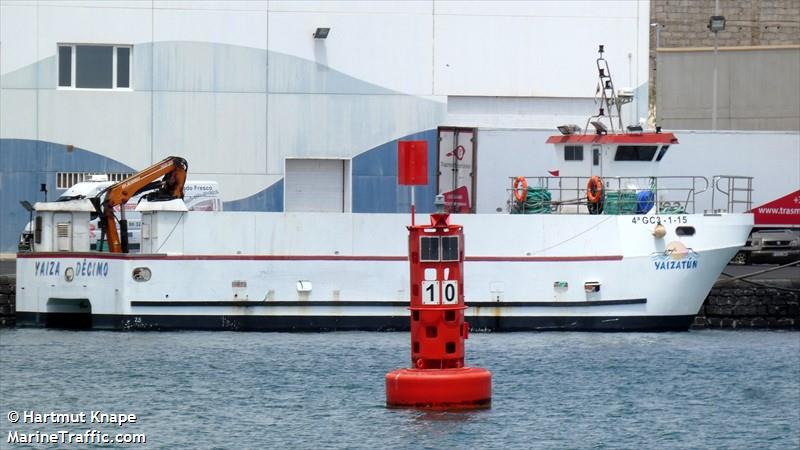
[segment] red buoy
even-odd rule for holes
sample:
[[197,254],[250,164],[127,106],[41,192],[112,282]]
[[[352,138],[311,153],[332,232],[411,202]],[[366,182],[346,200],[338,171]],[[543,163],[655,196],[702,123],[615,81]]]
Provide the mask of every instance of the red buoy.
[[411,368],[392,371],[386,375],[386,390],[387,406],[434,409],[466,409],[489,408],[491,403],[491,373],[485,369],[465,366],[464,340],[468,338],[469,325],[464,320],[463,266],[464,256],[464,243],[463,226],[449,224],[449,213],[431,214],[431,224],[409,226],[409,237],[411,336]]
[[433,409],[468,409],[489,408],[491,404],[491,373],[484,368],[465,367],[452,369],[398,369],[386,375],[387,405],[391,407],[403,407]]

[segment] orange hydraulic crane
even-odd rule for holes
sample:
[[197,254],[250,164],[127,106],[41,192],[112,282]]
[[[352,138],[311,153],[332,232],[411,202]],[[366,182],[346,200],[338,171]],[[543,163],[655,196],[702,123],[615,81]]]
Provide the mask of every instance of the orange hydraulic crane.
[[[103,236],[107,234],[109,251],[113,253],[128,253],[128,244],[127,221],[125,217],[125,204],[130,198],[147,191],[152,191],[144,197],[149,201],[157,201],[170,200],[184,197],[184,186],[188,169],[188,163],[183,157],[170,156],[122,181],[108,187],[91,200],[100,216],[101,237],[97,248],[102,248]],[[120,206],[120,232],[115,228],[117,219],[114,213],[115,206]],[[105,195],[101,203],[100,198]]]

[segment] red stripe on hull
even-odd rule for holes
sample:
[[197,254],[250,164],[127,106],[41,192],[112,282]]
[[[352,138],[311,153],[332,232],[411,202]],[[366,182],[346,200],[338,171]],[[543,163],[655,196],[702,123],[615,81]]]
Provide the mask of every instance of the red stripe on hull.
[[[328,255],[162,255],[118,254],[83,252],[68,253],[62,252],[54,252],[52,253],[18,253],[16,257],[21,259],[44,258],[87,258],[121,260],[143,260],[210,261],[310,261],[408,261],[407,256],[384,256],[366,255],[350,256]],[[598,256],[526,256],[522,257],[504,256],[480,256],[466,257],[466,262],[570,262],[593,261],[618,261],[623,259],[623,255],[602,255]]]

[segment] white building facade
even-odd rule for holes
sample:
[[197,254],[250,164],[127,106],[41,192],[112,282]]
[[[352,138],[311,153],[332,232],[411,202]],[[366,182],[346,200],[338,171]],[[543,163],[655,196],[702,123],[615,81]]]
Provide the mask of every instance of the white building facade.
[[[407,212],[409,190],[397,186],[396,151],[398,140],[426,140],[429,148],[429,184],[416,190],[420,211],[431,210],[434,194],[442,191],[437,163],[440,128],[548,128],[564,123],[583,124],[595,106],[597,44],[604,44],[616,86],[632,88],[638,95],[626,113],[632,123],[647,115],[649,1],[476,1],[148,1],[1,1],[0,6],[0,253],[13,253],[29,214],[18,204],[22,200],[39,201],[54,198],[84,173],[134,173],[172,154],[188,159],[190,178],[219,181],[226,210],[297,211]],[[471,159],[486,172],[496,157],[489,148]],[[519,154],[547,146],[521,138],[514,141]],[[323,28],[330,29],[325,39],[313,34]]]

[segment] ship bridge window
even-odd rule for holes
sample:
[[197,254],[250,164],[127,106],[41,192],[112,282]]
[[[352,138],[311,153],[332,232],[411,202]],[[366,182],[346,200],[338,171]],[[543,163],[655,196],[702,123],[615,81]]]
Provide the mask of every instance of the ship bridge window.
[[566,145],[564,148],[564,161],[583,161],[583,146]]
[[659,146],[629,145],[620,145],[617,149],[614,160],[617,161],[652,161],[658,147]]
[[659,151],[657,158],[656,156],[656,161],[661,161],[664,156],[669,148],[669,145],[663,145]]

